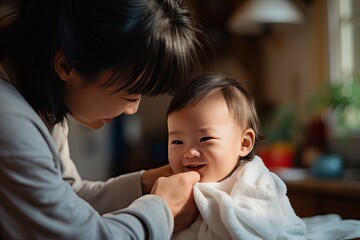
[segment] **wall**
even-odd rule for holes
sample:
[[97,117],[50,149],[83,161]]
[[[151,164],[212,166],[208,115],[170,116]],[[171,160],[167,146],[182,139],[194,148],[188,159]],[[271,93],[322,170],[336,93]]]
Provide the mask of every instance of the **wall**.
[[275,104],[279,105],[290,102],[300,105],[304,105],[314,92],[320,83],[329,80],[328,57],[327,12],[327,1],[312,1],[310,5],[304,8],[305,21],[302,25],[294,26],[283,29],[264,39],[264,79],[263,92],[266,100]]

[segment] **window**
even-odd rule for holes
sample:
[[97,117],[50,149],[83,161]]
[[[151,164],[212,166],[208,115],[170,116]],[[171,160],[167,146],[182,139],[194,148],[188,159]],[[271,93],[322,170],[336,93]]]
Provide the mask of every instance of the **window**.
[[329,35],[330,57],[330,75],[333,82],[342,81],[353,78],[360,75],[360,0],[329,0]]

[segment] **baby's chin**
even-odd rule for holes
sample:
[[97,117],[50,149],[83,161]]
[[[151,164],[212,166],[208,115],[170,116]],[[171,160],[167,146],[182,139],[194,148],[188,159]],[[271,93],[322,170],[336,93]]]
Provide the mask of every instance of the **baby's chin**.
[[[222,181],[222,180],[227,177],[211,176],[207,175],[209,174],[204,174],[198,171],[195,172],[198,172],[200,175],[200,181],[198,182],[203,183],[214,182],[218,182]],[[196,170],[191,170],[175,171],[173,169],[173,174],[183,173],[185,172],[194,171]]]
[[210,179],[201,177],[200,181],[199,182],[203,183],[214,182],[218,182],[222,179]]
[[200,173],[200,177],[201,177],[199,182],[203,183],[214,182],[219,182],[223,180],[225,178],[223,177],[213,176],[201,175]]

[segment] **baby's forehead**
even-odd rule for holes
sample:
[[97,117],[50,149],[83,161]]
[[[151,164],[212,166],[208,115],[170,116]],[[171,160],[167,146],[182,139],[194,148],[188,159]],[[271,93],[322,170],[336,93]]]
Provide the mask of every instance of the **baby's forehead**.
[[205,94],[204,98],[215,98],[224,99],[224,95],[221,89],[222,88],[217,88],[213,89],[209,91]]
[[205,93],[194,96],[193,98],[188,101],[188,104],[184,105],[184,108],[192,108],[206,101],[211,103],[212,102],[216,103],[221,102],[226,102],[224,95],[221,90],[220,88],[216,88]]
[[175,119],[180,120],[178,119],[189,121],[189,117],[193,121],[201,119],[213,119],[213,121],[224,121],[224,119],[231,119],[236,125],[237,123],[235,113],[230,111],[229,107],[224,97],[221,92],[217,91],[213,91],[209,94],[195,102],[190,103],[186,106],[184,106],[180,109],[169,114],[168,118]]
[[224,94],[223,90],[221,88],[217,88],[210,91],[201,99],[199,99],[198,103],[202,102],[200,101],[208,100],[216,102],[224,102],[229,113],[233,119],[236,125],[240,128],[244,128],[247,124],[247,120],[248,114],[246,114],[246,110],[244,109],[248,109],[247,101],[243,101],[243,93],[239,90],[238,89],[236,93],[231,94],[232,96],[227,98]]
[[183,105],[182,109],[189,109],[198,108],[203,106],[207,107],[207,109],[209,112],[214,109],[215,109],[215,106],[219,106],[220,103],[220,107],[225,109],[229,109],[228,105],[223,94],[220,89],[215,89],[203,94],[199,95],[191,99],[185,104]]

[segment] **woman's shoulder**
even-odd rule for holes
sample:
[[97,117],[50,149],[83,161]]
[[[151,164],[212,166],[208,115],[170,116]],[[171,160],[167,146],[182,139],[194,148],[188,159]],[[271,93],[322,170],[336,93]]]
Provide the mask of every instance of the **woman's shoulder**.
[[48,146],[51,136],[46,126],[38,115],[26,101],[20,93],[16,89],[16,88],[6,81],[0,79],[0,155],[16,155],[25,153],[28,154],[44,154],[49,155],[49,150],[43,151],[43,146]]
[[13,114],[19,114],[21,115],[26,114],[33,113],[37,114],[34,111],[24,98],[16,88],[11,84],[4,80],[0,79],[0,110],[1,118],[5,117],[6,115]]

